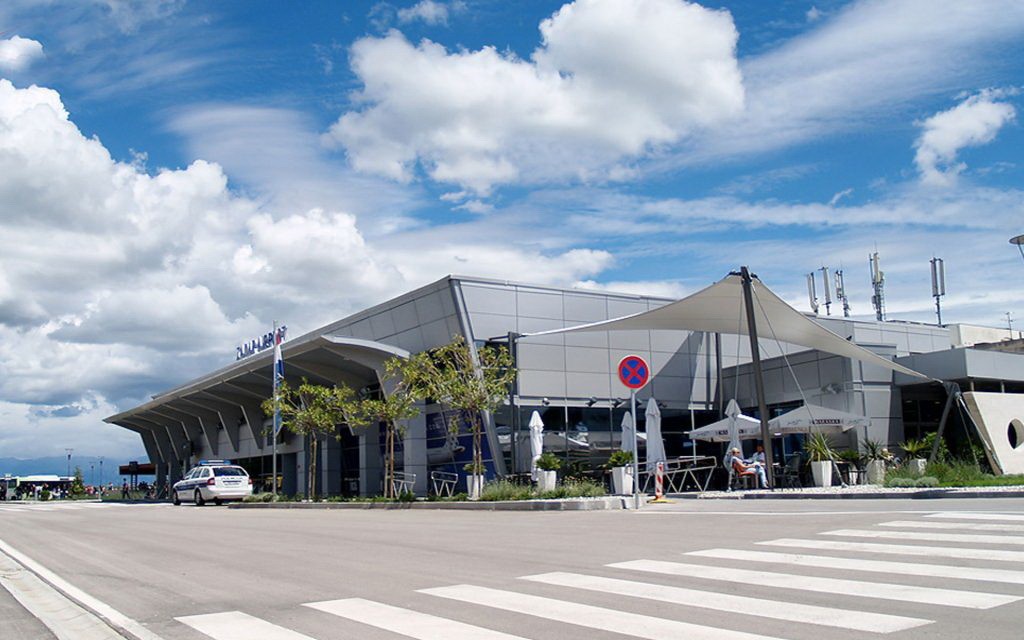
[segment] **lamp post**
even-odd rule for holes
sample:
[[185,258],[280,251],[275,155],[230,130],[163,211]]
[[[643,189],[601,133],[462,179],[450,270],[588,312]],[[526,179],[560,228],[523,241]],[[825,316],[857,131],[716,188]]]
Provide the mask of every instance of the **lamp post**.
[[70,477],[70,463],[73,451],[73,448],[65,448],[67,462],[66,471],[66,477]]
[[100,473],[99,480],[99,484],[102,488],[103,482],[103,465],[104,459],[102,456],[98,458],[99,464]]

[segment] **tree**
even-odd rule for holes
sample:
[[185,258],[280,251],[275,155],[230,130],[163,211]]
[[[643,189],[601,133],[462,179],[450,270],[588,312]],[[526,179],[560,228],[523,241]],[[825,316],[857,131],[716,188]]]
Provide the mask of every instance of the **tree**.
[[273,415],[276,410],[280,410],[282,426],[301,436],[310,438],[310,462],[308,466],[308,483],[310,499],[316,499],[316,472],[319,440],[328,436],[336,436],[337,426],[346,421],[346,417],[350,412],[349,408],[355,397],[355,392],[346,385],[330,387],[312,384],[304,379],[302,383],[297,389],[291,388],[285,380],[279,384],[277,398],[270,398],[262,403],[263,411],[268,415]]
[[69,493],[73,496],[81,496],[85,494],[86,490],[84,484],[84,480],[82,471],[80,467],[76,466],[73,478],[69,488]]
[[[507,348],[484,346],[477,349],[475,361],[472,352],[462,336],[456,336],[451,343],[434,350],[424,357],[415,359],[410,365],[412,372],[412,383],[419,389],[421,394],[468,416],[473,438],[473,459],[470,467],[474,474],[479,475],[483,473],[481,437],[482,431],[482,416],[484,412],[492,413],[500,407],[508,396],[508,389],[516,375],[511,356]],[[457,421],[450,429],[459,430]]]
[[424,386],[420,383],[422,371],[422,358],[414,356],[410,359],[391,358],[384,362],[385,373],[382,382],[382,393],[369,397],[351,400],[342,404],[346,423],[352,428],[364,428],[374,423],[380,422],[385,427],[385,478],[384,495],[388,498],[397,498],[394,485],[395,473],[395,437],[404,435],[404,428],[400,423],[415,416],[419,412],[414,403],[422,396]]

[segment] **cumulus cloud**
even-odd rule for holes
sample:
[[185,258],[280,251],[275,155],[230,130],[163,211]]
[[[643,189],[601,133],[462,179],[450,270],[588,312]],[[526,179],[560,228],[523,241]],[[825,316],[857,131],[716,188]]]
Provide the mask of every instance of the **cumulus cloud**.
[[948,186],[954,183],[957,177],[966,167],[965,163],[957,161],[957,154],[964,148],[984,145],[994,140],[1000,129],[1016,116],[1015,106],[1001,100],[1006,92],[987,90],[968,97],[951,109],[934,114],[919,124],[922,131],[915,144],[915,161],[922,183],[937,186]]
[[324,137],[328,142],[344,147],[354,168],[408,182],[419,165],[433,179],[486,195],[496,185],[557,179],[602,179],[622,158],[637,156],[657,145],[672,144],[694,131],[732,117],[743,108],[744,91],[735,53],[737,33],[730,14],[679,0],[644,0],[632,3],[582,0],[566,5],[540,24],[542,42],[528,61],[493,47],[454,53],[429,40],[411,44],[399,31],[357,41],[351,49],[352,68],[364,86],[354,97],[361,108],[343,114]]
[[43,45],[36,40],[25,38],[16,35],[6,39],[0,39],[0,71],[18,72],[24,69],[37,59],[43,57]]
[[419,20],[429,25],[447,25],[449,14],[449,8],[445,3],[432,0],[422,0],[415,5],[397,11],[397,16],[400,23],[407,23]]

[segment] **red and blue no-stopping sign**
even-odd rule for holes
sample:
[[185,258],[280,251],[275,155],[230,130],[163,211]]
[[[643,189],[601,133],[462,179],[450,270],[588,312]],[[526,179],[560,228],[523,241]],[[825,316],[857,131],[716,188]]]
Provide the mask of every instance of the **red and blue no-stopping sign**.
[[628,388],[636,390],[645,386],[649,380],[650,376],[650,370],[646,361],[639,356],[634,355],[630,355],[623,358],[618,365],[618,373],[620,381]]

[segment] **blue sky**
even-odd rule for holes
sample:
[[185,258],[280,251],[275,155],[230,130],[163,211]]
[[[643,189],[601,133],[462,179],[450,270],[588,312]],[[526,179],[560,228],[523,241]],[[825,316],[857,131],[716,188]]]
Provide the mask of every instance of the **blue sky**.
[[279,319],[301,332],[453,272],[551,284],[682,296],[745,263],[798,308],[807,309],[804,274],[823,265],[844,269],[854,316],[871,316],[867,255],[878,247],[886,273],[889,317],[933,322],[927,259],[939,254],[948,268],[944,320],[999,326],[1010,311],[1024,327],[1024,263],[1006,239],[1024,231],[1020,111],[1024,81],[1024,6],[1011,0],[937,3],[924,0],[689,2],[678,0],[544,2],[454,1],[360,2],[13,0],[0,4],[0,222],[7,246],[0,258],[0,418],[14,427],[0,437],[0,455],[45,455],[76,445],[94,454],[137,451],[134,437],[102,425],[101,418],[232,359],[234,345]]

